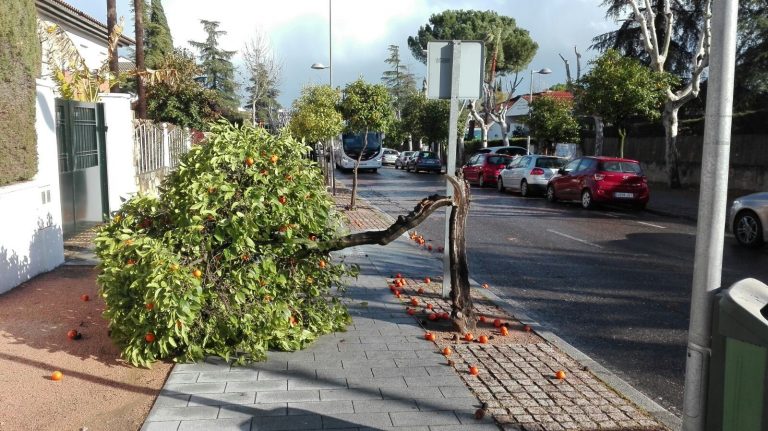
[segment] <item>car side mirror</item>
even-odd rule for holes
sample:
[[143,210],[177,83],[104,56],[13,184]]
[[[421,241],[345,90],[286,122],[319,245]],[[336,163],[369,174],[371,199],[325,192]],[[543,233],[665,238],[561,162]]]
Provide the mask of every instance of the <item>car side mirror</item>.
[[560,168],[558,171],[558,174],[563,175],[567,174],[567,172],[564,168]]

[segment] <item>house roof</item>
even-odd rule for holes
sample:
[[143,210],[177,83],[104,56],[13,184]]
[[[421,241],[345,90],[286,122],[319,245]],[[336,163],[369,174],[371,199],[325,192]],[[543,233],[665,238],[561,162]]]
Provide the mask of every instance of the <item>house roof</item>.
[[[548,90],[543,92],[533,93],[534,98],[545,96],[552,97],[556,99],[565,100],[573,100],[574,97],[572,93],[567,91],[554,91]],[[526,102],[530,102],[530,97],[528,93],[523,95],[516,96],[504,102],[508,108],[512,106],[516,103],[521,99],[525,100]],[[497,106],[502,104],[500,102]]]
[[[63,25],[80,30],[93,37],[104,41],[106,46],[107,40],[107,26],[96,19],[61,0],[35,0],[37,10],[39,14],[44,15]],[[125,35],[121,35],[118,42],[118,47],[125,47],[135,45],[135,41]]]

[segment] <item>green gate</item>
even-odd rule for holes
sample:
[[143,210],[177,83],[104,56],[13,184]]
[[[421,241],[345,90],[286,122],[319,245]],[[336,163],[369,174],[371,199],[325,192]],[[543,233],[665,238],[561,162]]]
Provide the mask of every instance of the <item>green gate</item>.
[[102,222],[109,213],[107,189],[107,182],[104,113],[104,106],[100,103],[91,103],[60,99],[56,99],[56,122],[63,232],[65,239]]

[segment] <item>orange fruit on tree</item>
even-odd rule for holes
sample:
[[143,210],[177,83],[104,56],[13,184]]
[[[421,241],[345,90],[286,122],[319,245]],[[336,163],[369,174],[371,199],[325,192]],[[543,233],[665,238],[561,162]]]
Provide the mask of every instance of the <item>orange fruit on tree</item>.
[[467,341],[472,341],[474,338],[473,334],[471,332],[467,332],[464,337],[464,340]]
[[563,370],[559,370],[555,373],[555,377],[559,380],[562,380],[566,378],[566,374]]
[[146,303],[145,306],[147,310],[153,310],[154,306],[154,303],[153,303],[149,302],[151,303]]
[[435,340],[435,336],[433,333],[427,332],[424,337],[427,341],[433,341]]
[[447,357],[448,355],[449,357],[452,353],[452,350],[448,347],[446,347],[442,350],[442,354]]
[[478,337],[478,339],[479,343],[484,344],[488,342],[488,337],[486,335],[482,335]]
[[469,373],[474,376],[478,375],[479,373],[479,369],[475,366],[474,365],[469,367]]
[[500,334],[503,336],[507,336],[509,332],[507,327],[506,326],[502,326],[500,329]]
[[284,196],[279,196],[278,200],[281,204],[285,204],[287,202],[287,198]]
[[202,273],[199,269],[195,269],[192,271],[192,275],[196,278],[198,278],[198,279],[202,277]]
[[252,166],[254,163],[254,159],[251,157],[247,157],[245,160],[245,164],[248,166]]
[[276,164],[278,162],[279,158],[278,156],[273,154],[270,158],[271,163]]
[[58,381],[62,380],[63,376],[63,373],[60,371],[54,371],[51,375],[51,377],[50,377],[52,381]]
[[326,267],[326,262],[324,260],[320,260],[318,263],[318,264],[321,269]]
[[154,342],[156,338],[154,334],[152,332],[148,332],[144,337],[146,342],[148,343],[152,343]]

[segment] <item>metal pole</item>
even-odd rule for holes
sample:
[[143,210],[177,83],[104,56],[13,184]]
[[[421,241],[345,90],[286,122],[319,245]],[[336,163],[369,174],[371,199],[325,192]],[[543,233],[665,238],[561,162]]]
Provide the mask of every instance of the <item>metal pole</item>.
[[711,329],[714,294],[721,284],[722,262],[726,208],[735,61],[736,29],[738,0],[719,0],[713,2],[712,21],[712,34],[717,36],[712,39],[706,107],[698,217],[687,353],[683,415],[683,431],[701,431],[705,429],[711,340]]
[[[332,0],[329,0],[329,68],[329,85],[332,90],[333,88],[332,60]],[[330,139],[330,151],[331,173],[332,195],[336,197],[335,169],[334,142],[334,139],[332,136]]]
[[[451,87],[449,121],[449,131],[447,155],[447,161],[446,176],[455,176],[456,166],[458,109],[458,100],[461,57],[460,53],[461,41],[455,40],[452,43]],[[450,216],[452,207],[446,207],[445,224],[444,248],[443,259],[443,272],[442,295],[445,298],[449,298],[451,286],[450,277],[450,255],[449,251],[450,229]],[[453,188],[450,182],[446,178],[446,192],[448,196],[453,196]]]
[[531,154],[531,135],[530,137],[531,130],[530,123],[531,113],[532,91],[532,84],[533,68],[530,72],[529,89],[528,112],[529,119],[527,139],[527,145],[526,147],[528,154]]

